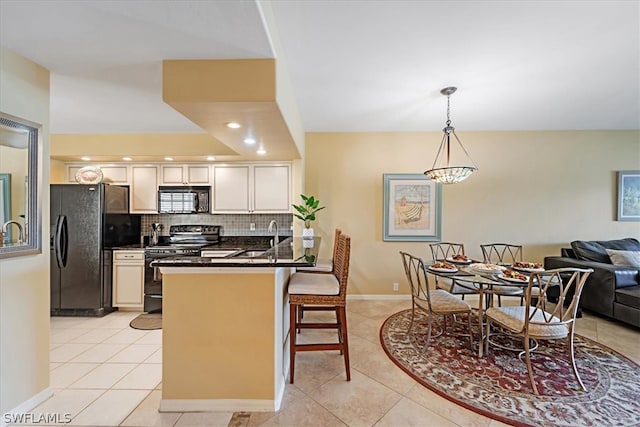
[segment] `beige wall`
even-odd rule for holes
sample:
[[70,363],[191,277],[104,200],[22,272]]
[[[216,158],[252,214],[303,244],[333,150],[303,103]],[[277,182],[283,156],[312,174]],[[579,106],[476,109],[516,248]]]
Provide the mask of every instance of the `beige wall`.
[[[511,242],[524,245],[524,258],[529,261],[542,261],[545,255],[559,255],[559,249],[578,239],[608,239],[626,237],[640,237],[640,222],[616,222],[617,170],[640,170],[640,131],[602,131],[568,132],[459,132],[459,136],[480,170],[462,183],[443,187],[442,241],[464,242],[467,255],[481,258],[480,243]],[[428,242],[386,242],[382,241],[383,173],[421,173],[432,165],[442,133],[310,133],[306,135],[305,192],[316,196],[328,208],[319,213],[314,227],[327,241],[331,241],[336,226],[352,236],[352,249],[349,294],[392,294],[392,282],[400,282],[400,293],[408,293],[398,251],[403,250],[429,258]],[[322,256],[330,256],[331,244],[325,244],[321,252]]]
[[[42,205],[42,242],[43,254],[18,257],[0,260],[0,414],[4,413],[26,402],[46,390],[49,384],[49,314],[50,302],[48,237],[49,233],[49,211],[48,162],[43,161],[43,193],[40,198]],[[0,111],[41,124],[43,131],[43,149],[41,155],[44,159],[49,159],[49,71],[0,46]]]

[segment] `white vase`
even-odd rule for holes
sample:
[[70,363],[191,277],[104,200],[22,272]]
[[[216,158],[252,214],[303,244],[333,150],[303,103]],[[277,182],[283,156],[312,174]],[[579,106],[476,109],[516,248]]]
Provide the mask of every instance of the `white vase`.
[[314,235],[314,231],[313,228],[303,228],[302,231],[302,235],[303,239],[313,239]]
[[303,248],[313,248],[314,246],[314,239],[310,238],[303,238],[302,242],[303,244]]

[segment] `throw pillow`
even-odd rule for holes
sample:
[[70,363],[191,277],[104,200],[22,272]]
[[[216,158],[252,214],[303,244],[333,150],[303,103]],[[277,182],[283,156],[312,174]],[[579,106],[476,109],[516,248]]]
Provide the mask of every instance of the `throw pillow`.
[[629,266],[633,267],[640,268],[640,251],[627,251],[619,250],[607,249],[607,253],[608,253],[611,260],[614,265],[623,266]]

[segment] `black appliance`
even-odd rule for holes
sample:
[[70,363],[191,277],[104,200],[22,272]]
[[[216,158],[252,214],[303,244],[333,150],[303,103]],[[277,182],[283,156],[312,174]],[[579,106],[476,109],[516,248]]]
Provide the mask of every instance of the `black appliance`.
[[200,256],[201,249],[220,243],[220,236],[221,226],[217,225],[172,225],[169,230],[170,234],[168,241],[161,245],[153,246],[145,247],[144,297],[144,311],[150,313],[157,313],[162,311],[162,276],[158,267],[151,266],[152,261],[162,258],[180,256]]
[[129,188],[104,184],[89,185],[83,184],[55,184],[50,186],[50,237],[51,315],[78,315],[101,316],[112,311],[112,248],[133,244],[139,244],[141,231],[141,216],[129,214]]
[[210,209],[210,186],[160,186],[158,191],[159,213],[171,213],[175,214],[182,213],[209,213]]

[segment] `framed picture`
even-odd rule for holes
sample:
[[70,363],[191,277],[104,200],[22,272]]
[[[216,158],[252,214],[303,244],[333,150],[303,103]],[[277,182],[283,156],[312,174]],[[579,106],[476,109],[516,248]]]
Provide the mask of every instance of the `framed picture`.
[[441,237],[441,185],[429,179],[423,174],[383,174],[383,197],[384,201],[383,222],[383,241],[439,241]]
[[618,171],[618,206],[617,221],[640,221],[640,171]]

